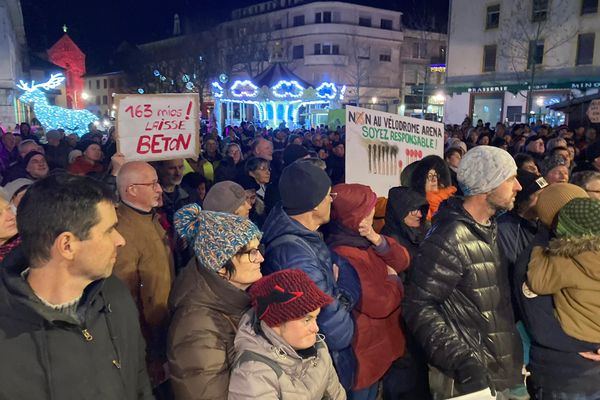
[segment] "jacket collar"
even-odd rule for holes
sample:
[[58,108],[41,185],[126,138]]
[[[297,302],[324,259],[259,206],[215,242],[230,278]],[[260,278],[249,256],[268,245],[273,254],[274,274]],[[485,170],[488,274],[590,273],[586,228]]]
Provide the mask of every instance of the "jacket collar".
[[[215,304],[216,308],[221,308],[228,313],[230,313],[232,309],[239,313],[243,312],[248,308],[250,301],[249,295],[244,291],[237,288],[222,278],[216,273],[208,270],[199,265],[195,257],[194,258],[195,261],[194,266],[198,273],[205,281],[215,295]],[[219,305],[219,303],[223,303],[223,305]]]

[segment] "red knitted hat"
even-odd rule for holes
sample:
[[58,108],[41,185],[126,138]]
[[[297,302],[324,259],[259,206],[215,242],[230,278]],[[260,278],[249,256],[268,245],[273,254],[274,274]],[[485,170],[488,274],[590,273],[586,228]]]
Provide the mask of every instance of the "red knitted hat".
[[265,322],[269,327],[278,326],[286,322],[304,317],[307,314],[332,302],[332,298],[321,291],[305,272],[297,269],[286,269],[264,277],[252,285],[249,291],[253,306],[259,319]]

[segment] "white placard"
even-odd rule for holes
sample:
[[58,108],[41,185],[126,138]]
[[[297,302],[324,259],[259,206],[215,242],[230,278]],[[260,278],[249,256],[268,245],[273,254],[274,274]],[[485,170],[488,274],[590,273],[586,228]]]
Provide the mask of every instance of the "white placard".
[[117,148],[119,152],[123,153],[127,161],[141,160],[148,161],[165,160],[183,158],[197,158],[199,153],[199,100],[197,94],[158,94],[138,95],[120,94],[115,96],[115,100],[117,108]]
[[404,117],[394,114],[350,106],[346,106],[346,183],[358,183],[368,185],[380,197],[387,197],[389,188],[400,185],[400,174],[406,166],[429,155],[437,155],[443,158],[444,144],[444,129],[443,124],[427,120]]

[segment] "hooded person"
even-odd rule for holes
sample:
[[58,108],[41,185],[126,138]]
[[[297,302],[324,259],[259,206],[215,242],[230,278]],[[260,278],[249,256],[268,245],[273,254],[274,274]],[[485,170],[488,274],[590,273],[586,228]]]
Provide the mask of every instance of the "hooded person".
[[468,151],[460,163],[457,176],[465,197],[448,199],[434,217],[429,233],[422,243],[411,267],[412,271],[407,285],[404,314],[408,326],[424,350],[433,368],[430,381],[432,393],[444,398],[480,392],[482,396],[509,391],[523,382],[521,371],[523,359],[521,342],[514,323],[508,276],[496,243],[497,231],[494,217],[498,211],[512,209],[516,194],[521,188],[517,180],[517,167],[509,153],[496,147],[481,145]]
[[347,395],[340,383],[323,337],[318,332],[317,318],[322,308],[331,303],[334,299],[322,292],[318,287],[303,271],[295,269],[287,269],[262,278],[249,289],[253,307],[241,320],[235,339],[235,350],[237,357],[231,374],[228,400],[272,399],[345,400]]
[[409,188],[400,186],[391,188],[388,193],[388,199],[385,212],[385,225],[382,230],[381,233],[394,239],[408,250],[413,259],[416,255],[420,244],[425,237],[429,224],[425,218],[428,213],[429,204],[425,198],[419,193]]
[[179,234],[192,244],[195,256],[178,277],[170,294],[169,305],[172,316],[168,339],[167,353],[173,390],[177,399],[227,399],[230,371],[235,355],[233,342],[239,321],[250,305],[250,299],[246,291],[249,286],[261,278],[260,263],[264,260],[259,247],[261,233],[250,220],[235,215],[201,210],[196,203],[185,206],[175,213],[175,226]]
[[[403,391],[392,364],[405,353],[405,340],[400,321],[400,306],[403,296],[402,284],[398,275],[408,268],[410,261],[408,251],[393,239],[376,233],[372,226],[377,196],[368,186],[357,184],[338,184],[331,189],[337,194],[332,205],[332,220],[327,229],[326,243],[336,253],[348,261],[358,274],[361,288],[361,299],[353,311],[356,324],[356,335],[353,345],[358,367],[352,394],[361,398],[375,398],[379,382],[383,379],[385,398],[397,398]],[[380,296],[383,291],[386,295]]]
[[426,219],[431,222],[432,217],[438,210],[442,202],[453,196],[458,189],[452,185],[451,175],[447,164],[440,156],[431,155],[423,158],[415,167],[411,175],[410,187],[415,191],[425,196],[429,204],[429,210]]
[[583,341],[600,343],[600,304],[598,300],[600,293],[600,236],[600,200],[588,198],[576,198],[567,203],[558,213],[556,232],[556,237],[550,241],[547,249],[541,246],[534,247],[529,264],[527,276],[530,289],[537,294],[553,294],[556,314],[564,331],[569,335]]

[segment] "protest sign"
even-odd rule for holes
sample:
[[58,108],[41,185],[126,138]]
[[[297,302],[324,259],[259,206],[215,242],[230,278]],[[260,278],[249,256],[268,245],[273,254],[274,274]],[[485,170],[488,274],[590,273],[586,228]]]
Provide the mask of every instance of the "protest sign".
[[199,103],[197,94],[160,94],[137,95],[122,94],[114,96],[117,108],[117,148],[119,152],[123,153],[127,161],[141,160],[148,161],[165,160],[183,158],[197,158],[199,151]]
[[394,114],[350,106],[346,106],[346,183],[359,183],[368,185],[381,197],[387,197],[389,188],[400,185],[400,176],[403,169],[408,165],[429,155],[443,156],[444,142],[444,129],[443,124],[426,120],[405,117]]

